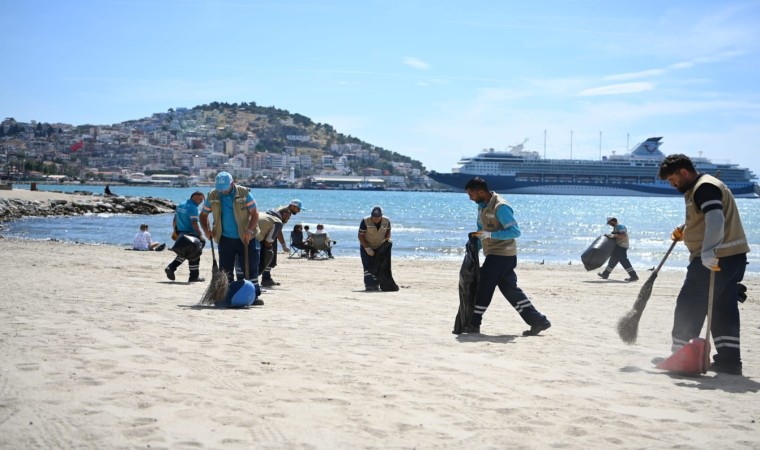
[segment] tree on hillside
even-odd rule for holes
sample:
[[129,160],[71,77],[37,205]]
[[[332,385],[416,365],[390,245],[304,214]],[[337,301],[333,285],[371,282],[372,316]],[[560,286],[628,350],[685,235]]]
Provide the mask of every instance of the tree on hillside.
[[309,118],[300,114],[296,113],[293,116],[294,123],[298,125],[307,126],[309,126],[313,124],[312,120]]

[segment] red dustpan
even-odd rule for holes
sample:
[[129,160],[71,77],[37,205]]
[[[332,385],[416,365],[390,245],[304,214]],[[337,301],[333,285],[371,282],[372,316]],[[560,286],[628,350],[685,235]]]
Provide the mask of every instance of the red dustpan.
[[705,334],[705,338],[696,337],[691,339],[688,343],[668,358],[657,365],[656,368],[686,375],[697,375],[706,373],[707,371],[710,359],[710,349],[709,338],[711,330],[714,289],[715,272],[720,270],[717,266],[710,272],[710,278],[708,296],[707,325]]
[[657,365],[656,368],[676,373],[687,375],[698,375],[706,372],[705,349],[706,342],[704,338],[698,337],[692,339],[680,349],[669,357]]

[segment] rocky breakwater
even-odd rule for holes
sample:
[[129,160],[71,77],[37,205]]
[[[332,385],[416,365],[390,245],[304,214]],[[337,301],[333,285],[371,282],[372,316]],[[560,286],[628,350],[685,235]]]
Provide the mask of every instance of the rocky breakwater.
[[0,223],[25,217],[38,216],[68,216],[103,213],[124,214],[137,214],[150,215],[174,212],[176,205],[168,200],[151,197],[87,197],[83,195],[80,201],[76,195],[72,195],[70,200],[61,199],[37,200],[27,200],[15,198],[0,198]]

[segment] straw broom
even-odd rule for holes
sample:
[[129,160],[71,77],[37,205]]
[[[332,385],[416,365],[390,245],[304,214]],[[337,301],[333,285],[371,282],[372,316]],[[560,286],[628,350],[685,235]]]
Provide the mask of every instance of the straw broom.
[[620,337],[624,342],[630,345],[635,344],[638,334],[638,324],[648,301],[651,296],[654,282],[656,280],[659,271],[674,248],[678,241],[674,240],[667,252],[659,264],[642,287],[631,310],[619,319],[617,326],[617,330]]
[[201,305],[214,305],[218,302],[224,300],[227,294],[228,286],[229,282],[226,273],[220,270],[218,266],[214,248],[213,238],[210,239],[213,260],[212,273],[212,278],[199,303]]

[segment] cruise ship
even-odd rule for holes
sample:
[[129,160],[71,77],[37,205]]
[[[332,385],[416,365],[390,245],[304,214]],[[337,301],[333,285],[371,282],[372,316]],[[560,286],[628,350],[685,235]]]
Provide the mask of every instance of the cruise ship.
[[[507,194],[595,195],[600,196],[674,196],[682,195],[665,181],[659,180],[657,176],[659,164],[666,157],[659,148],[662,144],[662,137],[651,137],[640,143],[629,154],[605,156],[600,160],[542,159],[537,152],[524,150],[525,142],[509,147],[509,151],[499,152],[492,149],[471,157],[462,158],[451,173],[440,173],[433,171],[428,174],[431,178],[456,190],[462,190],[467,181],[475,176],[482,176],[494,191]],[[691,158],[698,171],[718,176],[732,191],[736,198],[759,198],[760,191],[756,182],[757,177],[751,170],[729,163],[714,163],[700,156]]]

